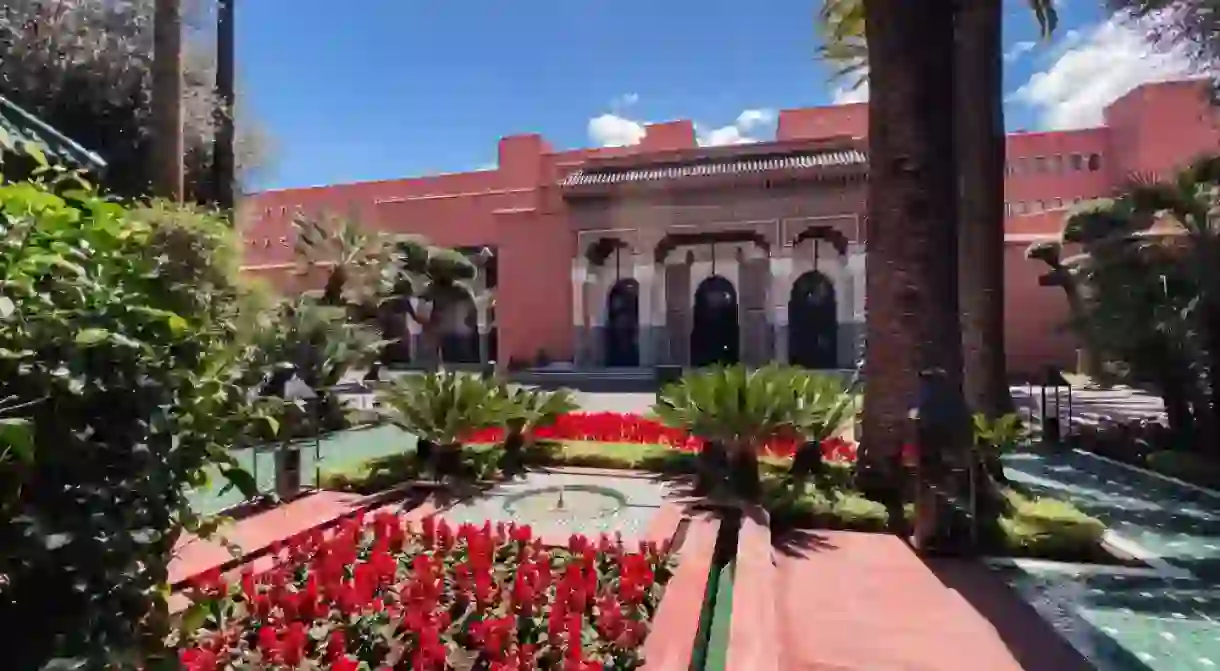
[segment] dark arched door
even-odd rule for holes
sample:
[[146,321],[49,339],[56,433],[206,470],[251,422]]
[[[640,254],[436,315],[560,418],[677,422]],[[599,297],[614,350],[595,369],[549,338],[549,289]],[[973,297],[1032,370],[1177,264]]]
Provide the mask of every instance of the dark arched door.
[[810,369],[832,369],[837,367],[837,330],[836,299],[833,283],[823,274],[817,271],[809,271],[799,276],[792,285],[788,306],[789,323],[788,328],[788,347],[790,363]]
[[441,355],[443,363],[476,364],[480,362],[477,310],[473,299],[469,293],[463,290],[456,289],[447,293],[444,299],[441,332]]
[[690,341],[690,358],[692,366],[699,367],[717,364],[733,365],[739,361],[739,346],[738,299],[736,289],[730,281],[722,276],[714,275],[702,281],[695,290]]
[[612,286],[607,296],[606,311],[606,321],[604,333],[605,355],[605,365],[612,367],[634,367],[639,365],[639,283],[633,279],[621,279]]

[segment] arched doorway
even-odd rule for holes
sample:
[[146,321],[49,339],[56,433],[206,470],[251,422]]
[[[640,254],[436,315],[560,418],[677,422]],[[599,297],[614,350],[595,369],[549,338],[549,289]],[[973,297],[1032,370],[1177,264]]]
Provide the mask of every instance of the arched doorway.
[[736,290],[732,282],[720,275],[712,275],[701,282],[695,290],[690,339],[690,360],[692,366],[699,367],[717,364],[736,364],[739,360],[739,346],[738,299]]
[[605,365],[611,367],[634,367],[639,365],[639,283],[633,279],[620,279],[613,285],[608,293],[606,303],[606,319],[604,333]]
[[441,300],[443,321],[440,327],[441,351],[441,359],[443,363],[471,364],[480,364],[478,324],[476,306],[469,292],[455,287],[451,291],[447,291]]
[[790,363],[810,369],[837,369],[837,342],[838,328],[835,289],[827,276],[817,271],[809,271],[799,276],[793,283],[788,304],[788,348]]

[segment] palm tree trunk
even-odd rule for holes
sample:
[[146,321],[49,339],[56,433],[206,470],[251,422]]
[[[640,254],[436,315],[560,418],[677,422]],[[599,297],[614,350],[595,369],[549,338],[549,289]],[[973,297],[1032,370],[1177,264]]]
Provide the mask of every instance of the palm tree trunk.
[[216,93],[219,106],[216,115],[216,129],[213,148],[213,179],[215,183],[217,207],[231,214],[235,204],[236,173],[235,156],[235,36],[236,0],[220,0],[218,4],[217,27]]
[[[935,0],[865,0],[870,77],[869,157],[870,171],[866,231],[869,260],[866,269],[867,314],[863,430],[862,478],[873,481],[863,485],[879,494],[896,491],[901,444],[912,437],[906,415],[915,401],[919,370],[931,366],[942,367],[961,388],[961,333],[956,284],[957,217],[953,119],[953,19],[951,3]],[[878,479],[888,486],[874,488]]]
[[968,415],[955,409],[962,406],[962,337],[957,278],[958,224],[958,182],[955,150],[954,3],[937,0],[864,0],[872,96],[869,133],[870,153],[867,289],[868,298],[865,418],[864,439],[888,451],[889,470],[896,474],[900,466],[896,448],[902,443],[905,410],[915,404],[921,371],[929,371],[943,391],[941,418],[923,420],[937,425],[925,435],[938,435],[937,443],[920,446],[928,461],[946,466],[929,472],[917,500],[916,541],[921,548],[953,541],[959,520],[949,501],[960,500],[963,492],[959,467],[969,463],[970,449]]
[[155,129],[154,173],[156,182],[153,186],[156,195],[177,202],[183,201],[184,192],[182,96],[183,92],[182,35],[182,20],[179,0],[156,0],[154,20],[154,51],[152,104]]
[[960,180],[959,209],[960,217],[959,270],[964,366],[964,392],[968,406],[992,419],[1012,411],[1013,404],[1007,381],[1005,354],[1004,307],[1005,218],[1004,205],[1005,137],[1003,112],[1002,25],[1003,8],[1001,0],[983,0],[959,3],[956,24],[956,118]]

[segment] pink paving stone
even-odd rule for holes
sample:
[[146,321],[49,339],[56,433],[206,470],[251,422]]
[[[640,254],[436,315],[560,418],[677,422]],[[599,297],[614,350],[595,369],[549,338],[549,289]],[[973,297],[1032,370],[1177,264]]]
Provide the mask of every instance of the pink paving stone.
[[[302,532],[327,526],[344,517],[363,509],[371,516],[383,509],[398,511],[400,503],[392,503],[379,507],[367,497],[356,497],[354,501],[345,494],[343,499],[334,499],[336,514],[312,526],[299,528],[288,532],[289,527],[284,527],[285,532],[262,546],[246,551],[247,556],[267,549],[274,540],[286,540]],[[272,569],[273,557],[265,554],[250,560],[243,560],[225,574],[226,579],[232,581],[237,580],[242,569],[248,566],[256,572]],[[414,524],[438,511],[433,501],[427,500],[411,510],[401,513],[406,522]],[[220,566],[231,565],[235,560],[231,554],[219,547],[224,553],[224,559],[208,564],[201,563],[209,556],[199,551],[197,567],[188,569],[194,572],[183,574],[190,577]],[[176,591],[169,599],[170,613],[178,613],[189,607],[190,601],[181,591]],[[252,523],[260,517],[276,511],[272,510],[237,523],[239,528],[248,523]],[[214,545],[195,539],[203,547]],[[293,516],[298,520],[308,520],[312,518]],[[282,515],[271,519],[284,519]],[[171,564],[171,577],[175,566]],[[304,500],[300,499],[285,508]],[[238,528],[233,535],[241,534]],[[250,535],[257,537],[261,532]],[[321,492],[328,495],[332,492]],[[212,560],[219,558],[213,555]],[[265,524],[260,520],[259,525]],[[320,516],[311,519],[317,520]]]
[[666,587],[664,595],[651,624],[651,631],[644,645],[644,671],[687,671],[690,667],[715,545],[721,522],[716,518],[707,514],[690,518],[684,542],[678,553],[678,567]]
[[780,671],[780,644],[776,619],[777,596],[776,591],[776,571],[772,559],[772,540],[767,512],[757,507],[750,507],[744,511],[737,543],[736,565],[728,646],[726,658],[726,669],[738,669],[754,671]]
[[[305,531],[331,523],[340,518],[368,506],[371,499],[360,495],[327,491],[320,491],[305,496],[289,503],[241,520],[218,532],[241,548],[243,556],[263,551],[277,540],[283,540]],[[177,556],[170,566],[170,582],[175,585],[191,577],[234,561],[233,555],[218,542],[188,536],[179,541],[175,549]]]
[[[1062,671],[1079,668],[1026,659],[1018,663],[1015,644],[1049,649],[1064,644],[1047,629],[1028,628],[1027,636],[1045,636],[1045,640],[1006,642],[991,622],[955,590],[946,585],[906,544],[894,536],[840,532],[818,532],[807,536],[803,547],[776,551],[776,586],[781,664],[783,671]],[[749,665],[729,665],[730,671],[752,671]],[[1008,616],[1016,614],[1016,606],[1009,607]]]

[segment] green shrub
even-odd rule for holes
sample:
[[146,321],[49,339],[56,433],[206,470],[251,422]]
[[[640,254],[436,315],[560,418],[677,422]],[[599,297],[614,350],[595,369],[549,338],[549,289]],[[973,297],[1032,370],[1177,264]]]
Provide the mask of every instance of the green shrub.
[[1105,527],[1100,521],[1085,514],[1070,503],[1050,498],[1028,498],[1014,490],[1007,490],[1006,495],[1011,507],[1011,514],[999,520],[1005,539],[1007,551],[1013,554],[1035,556],[1044,558],[1075,559],[1095,557],[1099,554]]
[[228,449],[256,418],[263,404],[248,401],[247,358],[239,337],[239,291],[232,262],[236,255],[233,230],[217,217],[171,206],[128,208],[104,199],[88,186],[62,176],[53,183],[0,183],[0,395],[0,453],[11,457],[1,461],[0,572],[0,615],[9,645],[6,666],[17,669],[40,668],[53,661],[57,668],[151,668],[169,631],[166,584],[174,547],[184,533],[208,535],[215,526],[192,512],[187,494],[214,468],[249,495],[255,495],[252,478],[237,466]]
[[494,390],[498,398],[494,401],[502,407],[502,425],[505,431],[504,450],[501,467],[508,473],[517,473],[525,464],[524,452],[533,442],[533,432],[535,428],[552,424],[562,415],[574,411],[578,408],[569,390],[563,389],[552,391],[526,387],[501,384]]
[[662,423],[685,431],[706,441],[701,475],[705,490],[720,485],[727,475],[734,493],[750,500],[760,494],[758,458],[764,444],[776,439],[793,439],[803,435],[805,429],[824,419],[825,408],[804,402],[802,393],[811,383],[807,375],[795,369],[772,365],[753,370],[739,366],[713,367],[687,372],[678,382],[667,385],[660,391],[653,412]]
[[385,420],[419,439],[417,451],[426,471],[438,479],[468,471],[473,464],[463,458],[468,452],[462,449],[462,439],[479,431],[503,425],[511,410],[496,384],[476,375],[445,371],[424,374],[400,376],[377,392]]
[[1207,487],[1220,487],[1220,462],[1213,456],[1177,450],[1168,450],[1150,453],[1146,459],[1146,465],[1150,470],[1188,482]]

